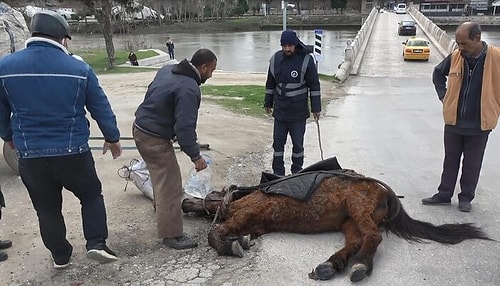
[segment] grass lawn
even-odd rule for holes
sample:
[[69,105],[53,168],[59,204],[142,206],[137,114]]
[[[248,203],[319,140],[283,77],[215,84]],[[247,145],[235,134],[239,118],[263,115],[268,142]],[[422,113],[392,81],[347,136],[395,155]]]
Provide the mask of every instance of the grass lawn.
[[265,89],[263,85],[233,85],[221,86],[203,85],[201,87],[203,100],[213,101],[238,114],[263,117],[266,114],[263,106]]
[[[202,100],[212,101],[224,107],[237,114],[242,114],[250,116],[265,117],[266,113],[264,108],[265,86],[263,85],[223,85],[219,86],[215,85],[201,85],[202,95]],[[334,81],[332,76],[321,76],[322,80]],[[322,97],[322,106],[326,106],[329,99],[325,97]]]
[[[151,68],[129,67],[118,67],[118,65],[124,64],[128,59],[129,51],[119,51],[115,50],[115,63],[116,67],[112,69],[108,69],[108,63],[107,54],[105,50],[92,50],[88,51],[75,51],[74,53],[82,57],[94,70],[95,74],[120,73],[131,73],[145,71],[151,71]],[[142,59],[152,57],[158,55],[155,51],[137,51],[136,54],[139,59]]]

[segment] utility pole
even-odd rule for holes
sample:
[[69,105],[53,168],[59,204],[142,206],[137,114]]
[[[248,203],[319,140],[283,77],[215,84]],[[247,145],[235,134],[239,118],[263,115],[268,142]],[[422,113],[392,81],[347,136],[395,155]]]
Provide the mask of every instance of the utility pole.
[[281,2],[282,6],[283,22],[283,30],[286,30],[286,13],[288,5],[288,2],[287,1],[283,1]]

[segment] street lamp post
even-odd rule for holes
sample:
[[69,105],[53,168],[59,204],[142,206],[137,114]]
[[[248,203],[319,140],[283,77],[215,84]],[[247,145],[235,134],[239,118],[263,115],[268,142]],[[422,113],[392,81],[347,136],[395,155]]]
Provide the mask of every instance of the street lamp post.
[[282,6],[283,22],[283,30],[286,30],[286,13],[288,5],[288,2],[286,1],[282,1]]

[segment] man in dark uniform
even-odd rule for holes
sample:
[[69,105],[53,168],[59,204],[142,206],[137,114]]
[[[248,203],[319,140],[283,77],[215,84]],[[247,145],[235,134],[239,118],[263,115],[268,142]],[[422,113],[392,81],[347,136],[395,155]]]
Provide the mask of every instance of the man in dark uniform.
[[311,111],[315,120],[319,120],[321,109],[320,84],[315,61],[310,50],[299,40],[295,32],[291,30],[284,30],[281,35],[281,43],[282,49],[278,51],[271,57],[266,84],[265,99],[264,107],[267,113],[271,113],[274,118],[273,143],[274,152],[272,165],[273,173],[281,176],[285,176],[284,159],[284,147],[289,133],[293,144],[291,173],[295,174],[302,169],[304,158],[304,149],[303,145],[306,121],[310,114],[308,103],[308,98],[310,98]]

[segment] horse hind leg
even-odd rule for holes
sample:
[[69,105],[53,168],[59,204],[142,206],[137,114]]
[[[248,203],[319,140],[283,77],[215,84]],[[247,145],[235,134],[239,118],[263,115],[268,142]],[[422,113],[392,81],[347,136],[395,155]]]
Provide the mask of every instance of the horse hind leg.
[[[378,246],[382,240],[382,236],[378,228],[378,223],[384,218],[387,208],[386,201],[378,195],[371,198],[365,197],[354,198],[348,202],[349,213],[357,227],[362,241],[358,252],[350,257],[350,279],[354,282],[362,280],[370,273],[373,268],[373,258],[376,252]],[[369,194],[376,194],[376,190],[370,190]],[[358,206],[364,206],[361,208]]]
[[344,247],[331,256],[327,261],[320,264],[309,274],[309,278],[316,280],[329,280],[333,278],[336,273],[339,273],[344,271],[351,255],[358,252],[362,242],[360,233],[355,224],[350,218],[342,226],[342,230],[345,236],[345,243]]

